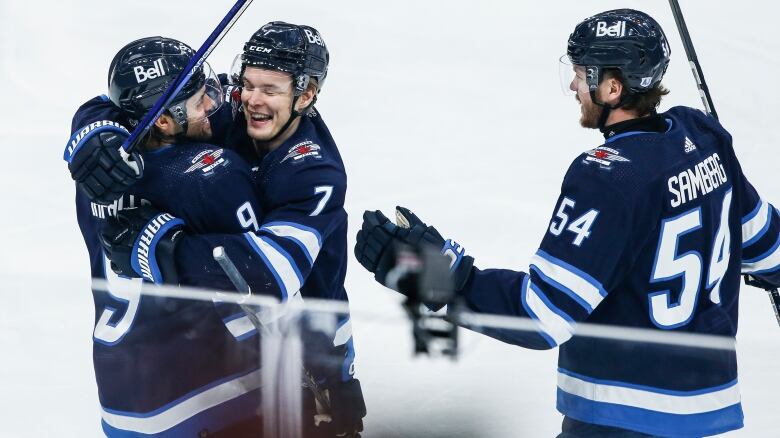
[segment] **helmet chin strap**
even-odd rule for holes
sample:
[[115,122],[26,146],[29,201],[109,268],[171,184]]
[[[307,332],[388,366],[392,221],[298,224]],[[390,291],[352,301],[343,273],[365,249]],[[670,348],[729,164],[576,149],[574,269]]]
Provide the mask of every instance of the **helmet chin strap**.
[[279,131],[274,136],[269,139],[264,141],[269,143],[274,141],[280,136],[288,129],[295,119],[302,114],[296,110],[295,107],[300,95],[295,95],[292,101],[290,117],[288,119]]
[[605,128],[607,120],[610,114],[613,109],[617,109],[621,107],[625,104],[628,95],[622,96],[618,103],[614,105],[610,105],[606,103],[598,101],[596,95],[595,89],[591,89],[590,92],[591,99],[594,104],[602,108],[602,111],[597,123],[598,128],[601,130]]

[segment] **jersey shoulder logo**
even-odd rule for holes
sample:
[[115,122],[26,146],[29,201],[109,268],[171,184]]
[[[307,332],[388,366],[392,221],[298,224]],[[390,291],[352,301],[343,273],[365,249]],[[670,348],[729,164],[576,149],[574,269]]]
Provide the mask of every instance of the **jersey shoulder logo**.
[[603,169],[611,169],[612,163],[629,163],[631,160],[620,155],[621,151],[604,146],[600,146],[585,153],[586,155],[583,160],[583,163],[587,165],[594,163],[598,164]]
[[226,166],[229,162],[226,158],[222,156],[224,153],[224,149],[216,149],[218,150],[207,149],[197,154],[191,161],[192,165],[183,173],[190,173],[196,170],[201,170],[203,174],[212,175],[217,168]]
[[306,140],[295,145],[289,148],[287,155],[280,161],[283,162],[290,160],[291,163],[296,164],[302,163],[307,159],[322,160],[321,147],[310,140]]

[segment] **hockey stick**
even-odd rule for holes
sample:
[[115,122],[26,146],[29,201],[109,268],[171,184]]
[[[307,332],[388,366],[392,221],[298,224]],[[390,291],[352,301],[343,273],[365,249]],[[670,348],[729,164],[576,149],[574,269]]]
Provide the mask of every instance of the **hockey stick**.
[[221,41],[226,34],[232,27],[247,7],[251,4],[252,0],[238,0],[197,51],[183,70],[168,87],[149,112],[144,117],[123,145],[124,150],[130,153],[151,129],[155,121],[160,117],[167,107],[178,94],[195,72],[200,67],[213,50]]
[[689,63],[691,69],[701,98],[708,114],[712,115],[717,120],[719,120],[707,85],[691,39],[681,10],[679,5],[678,0],[669,0],[672,11]]
[[[685,51],[701,97],[707,112],[717,120],[718,118],[713,102],[700,65],[681,10],[679,5],[678,0],[669,0],[670,6],[679,32],[684,46]],[[780,325],[780,293],[777,288],[773,288],[755,279],[751,276],[745,276],[745,282],[749,285],[767,290],[774,311],[779,325]]]
[[[247,295],[251,294],[251,290],[248,284],[227,254],[223,246],[218,246],[213,249],[213,257],[239,292]],[[330,402],[311,374],[302,363],[301,365],[303,376],[303,386],[309,389],[319,404],[326,409],[326,413],[330,411]],[[248,305],[242,304],[238,304],[258,331],[260,333],[270,334],[270,330],[262,323],[255,312]]]

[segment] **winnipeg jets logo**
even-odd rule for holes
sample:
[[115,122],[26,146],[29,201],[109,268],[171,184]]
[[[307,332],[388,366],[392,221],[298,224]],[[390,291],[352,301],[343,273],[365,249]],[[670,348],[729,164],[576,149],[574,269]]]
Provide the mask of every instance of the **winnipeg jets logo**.
[[596,25],[596,37],[602,37],[606,36],[613,37],[625,37],[626,26],[625,21],[620,21],[609,27],[607,22],[599,21]]
[[602,169],[610,169],[613,162],[621,162],[625,163],[631,161],[627,158],[620,156],[620,151],[603,146],[599,147],[586,152],[586,155],[583,161],[586,165],[592,162],[599,164]]
[[697,149],[696,145],[686,136],[685,138],[684,149],[684,153],[688,153],[692,152]]
[[227,165],[228,161],[222,156],[224,152],[224,149],[213,150],[209,149],[201,152],[194,157],[191,161],[192,165],[183,173],[189,173],[200,169],[205,174],[211,174],[217,166]]
[[316,160],[322,159],[320,152],[321,147],[309,140],[297,144],[289,149],[287,155],[280,161],[284,162],[288,160],[291,160],[293,164],[299,163],[310,157]]

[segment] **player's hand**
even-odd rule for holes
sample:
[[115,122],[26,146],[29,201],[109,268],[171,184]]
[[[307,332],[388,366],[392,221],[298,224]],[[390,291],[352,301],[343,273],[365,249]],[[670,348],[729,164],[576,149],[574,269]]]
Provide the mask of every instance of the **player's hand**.
[[139,153],[133,152],[128,154],[121,146],[128,136],[116,130],[107,130],[92,135],[81,142],[68,163],[68,167],[72,177],[77,183],[78,188],[93,202],[106,205],[121,197],[133,183],[143,175],[143,161]]
[[[366,408],[360,383],[358,379],[352,379],[346,382],[338,382],[323,388],[330,405],[328,414],[323,416],[318,415],[315,430],[311,435],[318,437],[339,437],[352,438],[359,437],[363,429],[362,419],[366,414]],[[317,406],[318,412],[321,407]]]
[[134,278],[141,277],[150,282],[174,284],[178,283],[174,254],[176,242],[183,236],[184,221],[169,214],[161,212],[151,206],[145,205],[138,208],[120,210],[115,217],[109,218],[101,233],[101,243],[111,263],[111,269],[119,275]]
[[[363,225],[358,233],[355,249],[355,257],[366,269],[375,274],[375,278],[379,283],[392,288],[408,296],[413,296],[418,292],[416,282],[403,278],[398,278],[398,268],[404,261],[404,247],[410,248],[412,253],[419,255],[431,253],[442,258],[449,268],[450,279],[455,291],[462,290],[470,276],[473,264],[473,258],[465,255],[464,248],[451,240],[445,240],[435,228],[426,224],[408,209],[396,206],[396,224],[392,222],[380,211],[366,211],[363,216]],[[425,272],[429,258],[417,257],[412,263],[419,265],[416,269],[416,273]],[[442,306],[438,305],[431,308]]]

